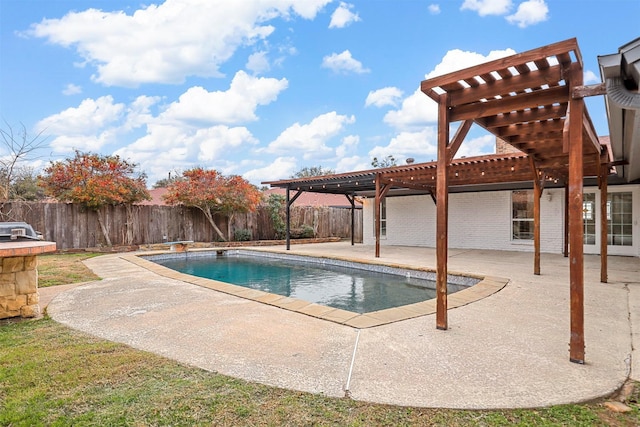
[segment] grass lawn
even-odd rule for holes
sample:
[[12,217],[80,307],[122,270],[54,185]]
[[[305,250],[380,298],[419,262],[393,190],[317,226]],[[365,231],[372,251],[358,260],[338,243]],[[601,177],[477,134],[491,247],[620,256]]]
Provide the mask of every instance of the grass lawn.
[[46,254],[38,257],[38,285],[40,288],[64,284],[76,283],[100,279],[92,271],[85,267],[81,261],[102,254],[98,253],[91,253],[81,252],[83,253],[55,254]]
[[[269,387],[232,378],[184,365],[162,357],[96,338],[65,327],[46,317],[38,320],[20,321],[1,321],[0,326],[0,426],[69,425],[130,425],[134,426],[161,425],[187,426],[196,425],[236,426],[240,425],[307,426],[313,425],[362,426],[386,425],[391,426],[505,426],[509,425],[536,426],[640,426],[640,385],[636,385],[635,390],[628,403],[634,411],[622,415],[608,410],[599,402],[589,404],[556,406],[548,408],[521,410],[471,411],[398,407],[357,402],[346,398],[338,399]],[[57,284],[91,280],[95,277],[85,270],[78,275],[78,270],[84,270],[80,254],[43,256],[40,266],[50,265],[40,273],[41,280],[56,276]],[[69,281],[62,279],[68,270]],[[61,272],[51,265],[60,265]],[[72,274],[70,264],[76,264]]]

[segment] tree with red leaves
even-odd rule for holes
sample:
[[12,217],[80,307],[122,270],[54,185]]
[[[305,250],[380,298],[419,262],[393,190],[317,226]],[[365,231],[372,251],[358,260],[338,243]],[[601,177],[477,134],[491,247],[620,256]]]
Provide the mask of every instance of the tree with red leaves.
[[[62,202],[70,202],[78,204],[96,212],[102,233],[108,246],[112,246],[100,209],[108,205],[124,205],[127,209],[128,216],[132,217],[131,207],[133,203],[151,198],[146,188],[146,174],[136,172],[137,165],[122,159],[116,155],[107,156],[76,151],[75,157],[51,163],[39,178],[39,185],[44,189],[45,194]],[[127,239],[132,241],[131,221],[127,221]]]
[[[206,170],[202,168],[194,168],[183,172],[182,176],[167,187],[167,193],[163,196],[166,202],[173,205],[182,205],[196,208],[202,211],[209,222],[222,241],[231,240],[231,224],[235,214],[255,211],[262,198],[262,193],[254,186],[240,176],[225,176],[214,170]],[[221,214],[227,217],[227,238],[215,223],[214,214]]]

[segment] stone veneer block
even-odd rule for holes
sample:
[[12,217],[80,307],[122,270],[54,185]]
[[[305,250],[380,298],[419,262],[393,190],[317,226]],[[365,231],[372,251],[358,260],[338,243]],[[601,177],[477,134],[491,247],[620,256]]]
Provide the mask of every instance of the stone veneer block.
[[37,317],[40,313],[40,308],[38,304],[34,304],[36,305],[25,305],[20,308],[20,316],[24,318],[32,318]]
[[2,273],[13,273],[24,270],[24,257],[8,257],[2,259]]
[[27,296],[25,295],[18,295],[13,299],[7,299],[6,304],[7,311],[20,312],[20,308],[23,306],[27,305]]
[[35,256],[25,256],[24,259],[24,269],[25,271],[36,270],[37,268],[37,257]]
[[37,292],[37,274],[36,270],[31,270],[27,271],[21,271],[15,273],[15,287],[17,295],[24,295],[31,294]]
[[0,274],[0,297],[7,297],[15,295],[15,273],[10,273],[8,274]]
[[27,295],[27,304],[30,305],[38,304],[39,302],[39,293],[37,292],[30,294]]

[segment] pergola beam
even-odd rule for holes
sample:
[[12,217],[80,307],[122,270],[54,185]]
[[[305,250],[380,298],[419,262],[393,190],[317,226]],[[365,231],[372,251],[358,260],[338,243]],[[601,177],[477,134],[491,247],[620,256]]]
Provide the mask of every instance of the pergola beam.
[[468,133],[473,123],[473,120],[465,120],[459,127],[456,132],[453,139],[447,148],[447,162],[451,163],[464,139]]

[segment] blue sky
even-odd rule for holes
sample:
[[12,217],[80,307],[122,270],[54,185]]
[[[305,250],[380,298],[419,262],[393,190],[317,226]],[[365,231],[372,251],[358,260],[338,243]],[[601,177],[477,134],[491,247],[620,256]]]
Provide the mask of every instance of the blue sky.
[[[149,186],[167,174],[198,166],[243,176],[254,184],[288,177],[303,167],[320,166],[342,172],[371,168],[371,158],[392,155],[401,163],[410,156],[417,162],[435,160],[435,104],[417,89],[424,78],[573,37],[577,38],[585,62],[585,84],[600,82],[597,56],[617,52],[618,47],[640,36],[640,0],[370,0],[348,1],[310,0],[171,0],[155,3],[114,0],[0,0],[0,118],[16,130],[23,123],[32,136],[43,130],[48,145],[31,165],[38,169],[52,160],[73,156],[74,150],[118,155],[136,163],[148,176]],[[494,139],[474,127],[458,153],[459,157],[493,152]],[[586,101],[598,133],[609,134],[602,96]]]

